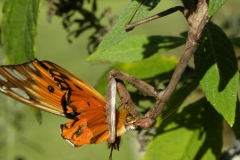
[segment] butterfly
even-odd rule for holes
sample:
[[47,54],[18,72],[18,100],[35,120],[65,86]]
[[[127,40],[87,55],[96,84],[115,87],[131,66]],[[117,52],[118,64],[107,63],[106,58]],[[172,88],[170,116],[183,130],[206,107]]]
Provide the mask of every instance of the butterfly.
[[[107,118],[106,99],[100,94],[90,85],[61,67],[49,61],[40,61],[35,59],[30,62],[18,65],[10,65],[0,66],[0,92],[1,92],[19,101],[42,110],[70,119],[66,124],[62,124],[60,125],[62,137],[74,146],[81,146],[87,144],[97,144],[108,140],[110,133]],[[126,109],[116,110],[116,140],[112,145],[119,150],[120,137],[126,132],[127,128],[134,129],[134,120]]]

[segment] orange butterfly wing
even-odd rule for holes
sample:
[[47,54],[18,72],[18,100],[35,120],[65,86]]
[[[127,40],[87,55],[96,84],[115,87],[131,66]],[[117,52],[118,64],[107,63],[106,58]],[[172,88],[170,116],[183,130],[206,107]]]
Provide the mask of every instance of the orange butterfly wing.
[[71,119],[67,124],[61,125],[62,137],[76,146],[93,143],[99,143],[108,139],[109,135],[105,106],[106,103],[103,97],[93,88],[88,84],[75,76],[66,70],[53,63],[46,61],[39,61],[36,59],[33,61],[19,65],[0,66],[0,92],[12,97],[24,103],[54,114],[67,117]]

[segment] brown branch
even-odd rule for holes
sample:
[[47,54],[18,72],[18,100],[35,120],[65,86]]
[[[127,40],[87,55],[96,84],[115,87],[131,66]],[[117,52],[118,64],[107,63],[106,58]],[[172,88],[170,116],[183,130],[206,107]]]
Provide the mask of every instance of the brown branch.
[[188,38],[184,50],[177,66],[169,83],[169,84],[162,94],[161,92],[158,96],[160,98],[159,99],[155,105],[145,116],[146,117],[152,118],[154,119],[158,117],[161,112],[162,112],[163,108],[171,96],[177,85],[177,84],[189,61],[196,50],[198,46],[198,43],[202,35],[202,32],[204,28],[210,19],[210,17],[208,17],[208,5],[206,1],[207,0],[199,0],[198,4],[197,4],[196,8],[191,11],[184,13],[185,16],[188,22],[189,26]]
[[118,92],[121,98],[121,102],[127,104],[126,107],[133,116],[138,122],[136,124],[139,128],[146,129],[151,127],[155,122],[155,120],[159,115],[162,112],[163,108],[171,96],[175,89],[189,61],[196,50],[204,28],[210,19],[208,16],[208,5],[206,0],[199,0],[197,6],[192,6],[192,10],[188,10],[182,7],[175,7],[151,17],[147,18],[142,21],[133,23],[133,25],[127,25],[133,28],[137,25],[150,21],[154,19],[162,17],[177,11],[181,11],[187,20],[189,27],[188,37],[186,43],[184,50],[177,66],[167,87],[164,91],[158,90],[146,83],[132,76],[120,71],[116,70],[112,70],[110,73],[110,77],[121,80],[125,81],[131,84],[139,90],[149,96],[155,97],[157,101],[155,105],[152,109],[147,112],[143,118],[138,114],[133,104],[130,96],[123,83],[118,83]]

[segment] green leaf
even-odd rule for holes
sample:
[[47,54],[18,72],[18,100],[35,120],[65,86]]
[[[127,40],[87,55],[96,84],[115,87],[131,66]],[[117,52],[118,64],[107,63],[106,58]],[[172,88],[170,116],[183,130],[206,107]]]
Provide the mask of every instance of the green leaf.
[[173,111],[178,112],[175,110],[181,110],[181,108],[179,108],[181,105],[191,93],[192,92],[194,91],[199,84],[199,81],[197,79],[193,79],[195,80],[185,82],[180,88],[175,91],[174,92],[167,103],[167,104],[164,108],[164,109],[161,114],[161,116],[159,116],[157,120],[159,122],[155,125],[158,126],[162,123],[162,119],[163,120],[170,116],[173,116],[169,114],[173,112]]
[[230,41],[222,30],[216,25],[210,22],[203,34],[200,44],[195,54],[194,60],[196,68],[196,72],[199,77],[201,86],[206,95],[207,99],[214,107],[224,118],[228,123],[231,127],[234,123],[236,103],[238,88],[238,74],[237,59],[236,59],[233,47]]
[[[173,71],[178,62],[178,59],[174,56],[167,57],[163,55],[157,54],[153,55],[153,56],[138,62],[118,64],[112,67],[111,69],[117,69],[127,73],[135,77],[140,79],[144,79],[151,78],[170,71]],[[108,84],[107,80],[108,74],[110,70],[109,70],[102,76],[97,85],[96,88],[100,93],[105,94],[107,94],[105,92]]]
[[30,108],[31,110],[35,116],[39,124],[42,124],[42,113],[39,109],[32,107]]
[[216,15],[216,13],[227,0],[209,0],[209,7],[208,14],[210,17],[214,15],[215,13]]
[[125,72],[135,77],[137,77],[140,79],[145,79],[149,78],[154,77],[160,74],[174,70],[177,64],[179,59],[175,56],[170,56],[168,57],[164,55],[158,54],[153,55],[153,56],[138,62],[130,63],[120,63],[114,66],[114,68]]
[[[35,40],[37,33],[37,23],[39,8],[41,0],[6,0],[4,4],[3,10],[2,29],[2,41],[4,45],[4,49],[6,50],[7,58],[7,63],[14,64],[18,64],[26,62],[31,60],[34,58],[35,48]],[[41,115],[40,110],[33,108],[32,109],[39,123],[41,123]]]
[[236,37],[238,38],[233,38],[229,39],[231,40],[232,44],[238,46],[240,49],[240,37]]
[[[139,4],[142,2],[140,1],[134,1],[136,0],[129,2],[126,6],[113,27],[104,38],[98,47],[97,52],[101,52],[115,45],[119,42],[124,38],[125,38],[128,32],[125,30],[125,26],[128,21],[135,22],[142,19],[146,14],[156,6],[159,2],[159,0],[146,1],[142,1],[143,4]],[[131,21],[131,17],[133,16],[133,18]],[[135,14],[136,9],[137,9],[137,11]]]
[[206,100],[204,97],[196,102],[189,105],[184,108],[180,114],[176,112],[172,115],[163,121],[163,122],[158,129],[156,135],[153,140],[149,144],[146,153],[143,160],[164,159],[172,159],[176,160],[183,159],[199,159],[204,160],[215,159],[219,159],[220,157],[222,145],[222,119],[221,117]]
[[236,139],[238,139],[239,141],[240,137],[240,126],[239,128],[240,124],[240,116],[239,118],[240,114],[240,104],[239,99],[237,99],[236,112],[235,122],[232,128],[235,134]]
[[133,62],[142,60],[145,58],[149,57],[154,54],[161,51],[166,51],[177,47],[185,43],[186,39],[185,38],[166,36],[152,36],[148,37],[145,35],[136,35],[138,36],[134,36],[128,37],[123,40],[117,45],[109,49],[102,52],[96,51],[98,52],[93,53],[88,59],[88,61],[99,61],[120,62]]
[[25,62],[33,59],[34,58],[35,46],[35,39],[37,32],[37,21],[40,2],[42,0],[6,0],[4,4],[3,10],[2,29],[2,41],[7,54],[8,59],[8,63],[15,64],[17,64]]

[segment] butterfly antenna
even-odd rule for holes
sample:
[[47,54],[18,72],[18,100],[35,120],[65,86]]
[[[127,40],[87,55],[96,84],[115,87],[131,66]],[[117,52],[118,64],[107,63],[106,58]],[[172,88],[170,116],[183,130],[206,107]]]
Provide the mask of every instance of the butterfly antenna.
[[168,117],[174,112],[178,109],[179,109],[181,105],[184,101],[183,99],[182,101],[177,104],[171,111],[167,113],[167,115],[163,117],[162,121]]
[[174,108],[169,112],[168,111],[167,115],[163,117],[162,121],[168,117],[179,108],[181,107],[179,106]]
[[111,145],[111,149],[109,157],[109,160],[112,160],[113,146],[114,145]]

